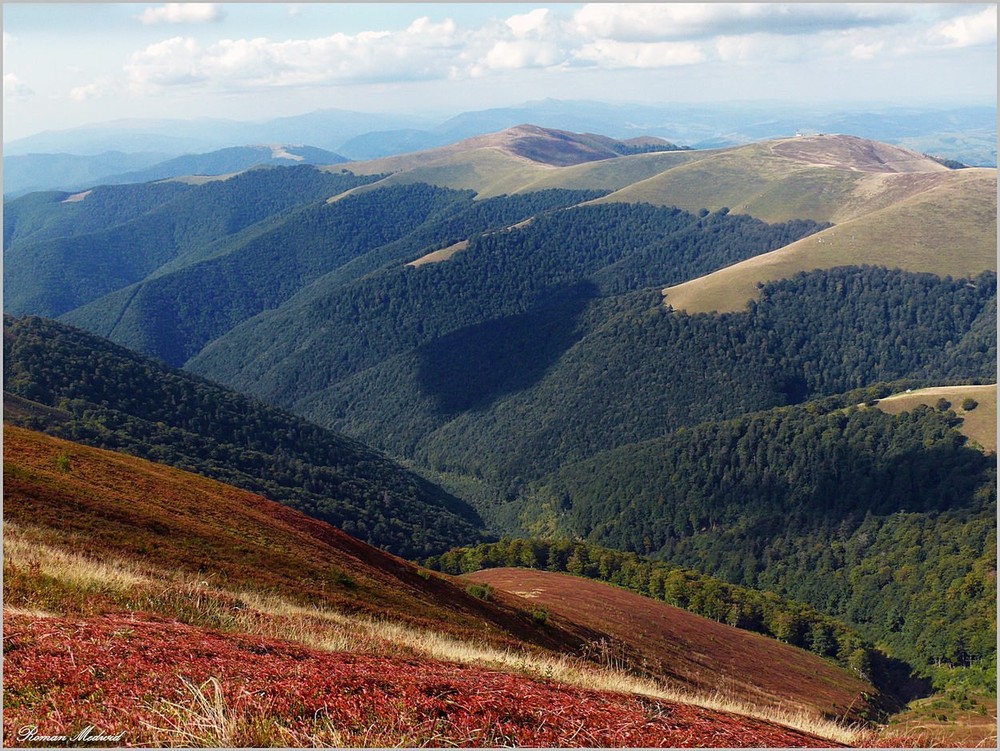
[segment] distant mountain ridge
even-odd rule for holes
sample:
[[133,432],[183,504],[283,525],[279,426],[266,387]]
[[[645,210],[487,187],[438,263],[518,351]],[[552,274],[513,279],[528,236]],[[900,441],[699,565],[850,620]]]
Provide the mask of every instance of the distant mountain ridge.
[[[274,166],[304,164],[332,165],[347,162],[346,158],[338,154],[310,146],[273,144],[231,147],[206,153],[185,155],[150,163],[152,155],[138,155],[133,159],[119,158],[114,153],[89,157],[75,157],[90,173],[86,178],[76,175],[59,175],[63,163],[51,155],[35,154],[4,157],[4,196],[11,198],[36,190],[77,190],[99,185],[132,184],[192,175],[221,175],[240,172],[256,166]],[[131,162],[133,167],[125,167]]]
[[[462,113],[438,123],[428,117],[326,110],[260,122],[240,122],[220,119],[186,120],[129,120],[46,132],[4,143],[5,163],[11,156],[52,152],[73,155],[91,155],[112,151],[153,151],[173,155],[207,151],[251,143],[304,143],[338,153],[351,160],[368,160],[448,145],[467,138],[506,129],[527,122],[557,130],[597,133],[624,140],[648,135],[700,149],[731,146],[803,133],[850,133],[977,166],[996,166],[996,106],[941,108],[891,107],[862,109],[776,106],[756,103],[728,105],[641,105],[548,99],[516,105]],[[99,182],[70,181],[68,172],[58,179],[4,187],[8,196],[27,189],[91,187]],[[104,175],[117,174],[131,169],[127,167],[104,171]]]

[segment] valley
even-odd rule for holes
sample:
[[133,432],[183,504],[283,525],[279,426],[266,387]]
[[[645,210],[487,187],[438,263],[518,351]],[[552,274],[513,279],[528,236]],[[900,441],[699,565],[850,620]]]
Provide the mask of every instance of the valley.
[[525,124],[353,162],[326,148],[276,145],[137,167],[126,181],[20,195],[4,201],[4,474],[5,742],[38,715],[60,719],[44,732],[71,734],[98,700],[115,708],[106,731],[126,730],[129,745],[586,746],[908,746],[994,743],[996,665],[996,169],[956,168],[899,146],[833,133],[691,149],[651,134],[607,136]]

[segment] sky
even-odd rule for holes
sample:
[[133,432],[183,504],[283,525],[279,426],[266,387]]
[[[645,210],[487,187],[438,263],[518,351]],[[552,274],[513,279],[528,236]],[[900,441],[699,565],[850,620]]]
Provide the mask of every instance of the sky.
[[3,2],[4,140],[120,118],[207,117],[260,120],[330,108],[447,117],[461,112],[546,98],[665,104],[755,101],[828,104],[840,102],[944,106],[997,102],[997,4],[702,3],[698,4],[438,3],[21,3]]

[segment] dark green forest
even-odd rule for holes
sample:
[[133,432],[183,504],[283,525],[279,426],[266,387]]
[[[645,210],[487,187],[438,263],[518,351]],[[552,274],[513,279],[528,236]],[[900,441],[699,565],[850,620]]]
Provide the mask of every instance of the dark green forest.
[[519,197],[474,202],[472,191],[455,191],[419,184],[393,187],[348,196],[329,204],[322,200],[303,207],[262,230],[238,235],[216,246],[208,259],[181,258],[190,262],[175,269],[167,269],[64,315],[61,320],[107,336],[116,342],[179,367],[211,341],[264,310],[276,308],[311,283],[332,272],[346,273],[344,267],[356,261],[379,265],[409,259],[491,228],[501,228],[535,214],[599,195],[592,192],[550,190]]
[[[4,258],[5,312],[55,317],[138,281],[169,262],[188,253],[203,254],[214,243],[297,206],[327,198],[355,186],[373,181],[376,177],[357,177],[347,172],[330,173],[306,166],[252,170],[228,179],[160,191],[138,186],[100,187],[80,203],[38,205],[34,194],[13,202],[35,210],[16,212],[10,224],[11,245],[5,243]],[[62,210],[87,217],[85,224],[96,228],[84,234],[68,226]],[[32,222],[44,225],[33,232],[26,231]],[[5,238],[9,231],[5,216]],[[66,233],[52,237],[55,230]],[[96,194],[95,204],[88,204]]]
[[35,409],[21,401],[5,411],[5,420],[84,444],[119,451],[194,472],[264,495],[343,529],[353,535],[401,555],[413,557],[440,552],[460,540],[472,543],[482,540],[478,516],[468,505],[359,443],[194,376],[170,368],[74,328],[36,317],[15,318],[4,316],[4,391],[50,409]]
[[558,533],[615,549],[632,551],[806,603],[853,626],[894,655],[916,665],[971,666],[995,653],[996,457],[966,446],[953,412],[921,407],[895,417],[867,407],[834,408],[836,399],[682,429],[665,438],[623,448],[559,470],[536,487],[524,507],[525,522],[545,518]]
[[669,208],[610,204],[577,207],[537,217],[528,225],[512,231],[483,233],[448,261],[416,268],[392,267],[347,284],[318,282],[279,309],[267,312],[217,340],[189,362],[187,368],[376,443],[397,454],[410,455],[427,432],[470,410],[487,410],[502,397],[531,388],[589,330],[597,330],[623,306],[660,307],[646,291],[635,298],[616,294],[623,289],[678,281],[769,250],[815,230],[820,226],[806,221],[771,226],[753,219],[719,212],[702,216]]
[[[883,381],[914,378],[914,385],[995,379],[995,275],[988,273],[975,280],[954,280],[877,268],[840,268],[767,285],[760,300],[743,313],[693,316],[665,309],[657,291],[602,296],[595,280],[541,283],[542,272],[520,275],[525,263],[500,250],[492,263],[473,246],[443,264],[371,276],[329,295],[306,296],[214,343],[189,367],[434,469],[475,474],[512,491],[567,462],[579,460],[607,449],[665,435],[683,426],[838,393]],[[553,263],[539,251],[540,264]],[[488,238],[499,245],[506,237]]]

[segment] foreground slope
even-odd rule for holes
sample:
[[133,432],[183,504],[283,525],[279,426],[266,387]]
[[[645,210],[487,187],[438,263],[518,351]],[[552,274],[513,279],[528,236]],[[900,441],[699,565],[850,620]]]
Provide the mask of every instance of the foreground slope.
[[[95,732],[125,733],[124,744],[312,746],[322,742],[344,745],[441,744],[811,746],[835,745],[821,737],[763,721],[692,706],[646,682],[622,680],[581,660],[555,661],[550,650],[579,653],[586,642],[607,636],[554,614],[543,620],[532,615],[518,598],[495,593],[485,599],[450,579],[429,573],[266,499],[174,469],[8,426],[4,438],[5,509],[4,572],[5,629],[4,732],[7,745],[23,725],[36,723],[45,735],[70,734],[99,723]],[[562,683],[524,676],[538,670]],[[614,694],[580,686],[619,686]],[[93,697],[101,696],[101,717],[94,716]]]
[[726,625],[604,583],[552,572],[515,568],[489,568],[464,577],[521,596],[579,624],[607,633],[610,638],[593,649],[608,662],[638,663],[643,671],[660,679],[707,693],[715,692],[755,704],[815,711],[834,718],[863,710],[866,702],[858,696],[875,693],[871,684],[815,655],[768,638]]
[[[501,645],[516,645],[519,639],[553,648],[580,644],[580,638],[553,624],[542,628],[525,612],[507,604],[480,600],[444,578],[420,576],[417,566],[355,539],[336,528],[260,496],[188,472],[106,450],[97,449],[4,424],[4,521],[16,543],[54,546],[97,561],[117,560],[139,567],[140,572],[158,571],[167,580],[176,572],[202,577],[233,592],[277,593],[302,606],[321,606],[373,618],[387,617],[403,623],[470,638],[483,638]],[[4,604],[25,608],[46,610],[74,605],[64,589],[22,588],[14,577]],[[123,604],[116,594],[98,591],[75,605],[85,613]]]
[[[46,711],[51,717],[43,733],[71,735],[96,722],[119,745],[168,745],[221,747],[568,746],[595,747],[835,747],[841,744],[772,723],[667,701],[566,687],[546,681],[432,661],[324,652],[277,640],[231,636],[150,617],[108,616],[83,620],[4,613],[5,690],[4,745],[16,745],[21,729]],[[100,718],[95,717],[91,702],[95,693],[103,697]],[[100,674],[116,676],[112,684],[94,677]],[[181,666],[181,674],[163,666]]]

